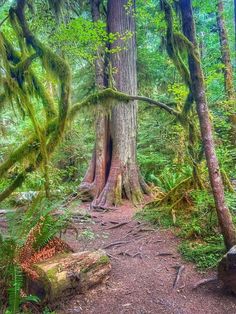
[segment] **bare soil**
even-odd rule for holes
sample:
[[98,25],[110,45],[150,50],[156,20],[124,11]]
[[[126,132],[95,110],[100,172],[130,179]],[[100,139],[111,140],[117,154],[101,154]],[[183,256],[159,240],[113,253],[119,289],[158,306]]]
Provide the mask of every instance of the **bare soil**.
[[[88,291],[83,295],[77,295],[61,302],[56,309],[56,313],[61,314],[77,313],[88,314],[158,314],[166,313],[171,314],[221,314],[236,313],[236,297],[224,291],[219,281],[193,289],[194,285],[201,279],[216,276],[214,271],[202,273],[198,272],[194,265],[183,260],[178,252],[179,239],[169,230],[153,229],[152,225],[134,220],[135,209],[126,204],[117,210],[106,212],[99,212],[91,211],[88,203],[83,211],[87,212],[93,217],[85,223],[75,219],[79,207],[75,208],[74,221],[80,235],[76,241],[74,230],[68,230],[64,237],[75,250],[94,250],[107,247],[106,252],[110,255],[112,266],[110,276],[100,285]],[[178,270],[181,265],[185,267],[175,288],[173,287]],[[128,222],[119,226],[118,223]]]

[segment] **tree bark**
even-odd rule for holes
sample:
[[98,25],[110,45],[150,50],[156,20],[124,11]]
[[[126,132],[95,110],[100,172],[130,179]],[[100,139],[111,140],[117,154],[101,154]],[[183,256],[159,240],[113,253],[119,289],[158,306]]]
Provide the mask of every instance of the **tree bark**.
[[195,55],[189,54],[189,68],[191,77],[192,91],[197,107],[202,139],[208,168],[209,176],[215,202],[215,204],[219,222],[224,239],[225,245],[229,249],[236,244],[236,233],[231,214],[225,203],[224,189],[220,173],[219,166],[214,146],[213,135],[205,91],[203,71],[201,67],[199,49],[196,40],[196,34],[191,2],[191,0],[181,0],[180,5],[182,18],[183,30],[184,35],[192,42],[195,47]]
[[[110,162],[110,143],[111,141],[109,129],[110,119],[108,115],[103,112],[98,111],[96,118],[95,127],[96,137],[95,144],[91,160],[88,169],[84,178],[78,190],[82,193],[82,199],[86,200],[86,199],[90,200],[95,199],[99,196],[103,189],[105,185],[107,173],[106,172]],[[104,54],[102,49],[98,49],[97,58],[95,62],[95,80],[97,89],[102,89],[106,87],[105,76],[105,67]],[[90,0],[91,12],[93,22],[97,22],[101,18],[100,14],[100,10],[101,0]]]
[[[96,138],[96,150],[93,154],[93,160],[90,166],[80,189],[84,189],[85,192],[89,192],[93,199],[93,207],[110,208],[120,204],[123,197],[128,199],[135,203],[141,202],[144,193],[149,193],[149,189],[140,175],[139,169],[137,165],[136,156],[137,109],[137,104],[135,100],[129,102],[121,101],[112,109],[110,120],[104,116],[97,121]],[[130,3],[126,0],[108,0],[108,16],[107,18],[108,32],[124,35],[128,32],[132,35],[126,40],[118,39],[109,47],[117,52],[110,54],[109,64],[110,74],[109,81],[114,83],[117,89],[128,94],[137,94],[136,52],[135,35],[134,6],[134,0]],[[97,163],[102,164],[101,170],[98,176],[98,181],[95,180],[96,176]],[[89,182],[95,189],[95,191],[90,190],[85,187]],[[103,125],[100,124],[102,119],[104,119]],[[98,190],[98,182],[100,182],[100,187]]]

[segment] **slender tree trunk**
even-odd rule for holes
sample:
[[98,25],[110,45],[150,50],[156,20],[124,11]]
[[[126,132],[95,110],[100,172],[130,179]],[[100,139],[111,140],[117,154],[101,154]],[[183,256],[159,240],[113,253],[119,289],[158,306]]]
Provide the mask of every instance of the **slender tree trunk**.
[[[236,101],[235,100],[235,94],[233,82],[233,70],[230,53],[227,31],[224,18],[224,9],[223,2],[222,0],[218,0],[217,7],[217,22],[220,42],[221,50],[222,62],[224,66],[224,77],[225,93],[228,100]],[[236,118],[235,109],[236,107],[234,103],[232,103],[233,108],[233,112],[229,115],[229,119],[231,124],[231,130],[230,135],[232,144],[236,145]]]
[[[141,177],[138,169],[136,158],[137,107],[136,101],[117,103],[111,113],[111,120],[103,116],[104,122],[98,119],[97,126],[96,148],[93,154],[93,158],[84,180],[80,188],[87,192],[89,191],[93,199],[93,207],[110,208],[121,203],[122,198],[126,198],[135,203],[141,202],[144,193],[148,193],[149,189]],[[117,49],[117,52],[110,55],[110,66],[112,70],[110,74],[110,81],[114,82],[116,88],[121,91],[131,94],[137,94],[136,54],[134,10],[134,0],[131,3],[126,0],[109,0],[107,9],[108,13],[108,31],[114,33],[125,34],[128,32],[133,36],[125,41],[118,40],[111,44],[111,49]],[[101,171],[96,175],[98,164],[102,164]]]
[[231,61],[229,45],[228,41],[228,37],[224,19],[224,11],[223,2],[222,0],[218,0],[217,7],[217,23],[219,35],[221,50],[222,62],[224,66],[224,73],[225,91],[227,98],[230,100],[234,98],[233,74],[232,64]]
[[236,67],[236,0],[234,0],[234,39],[235,37],[234,50],[235,50],[234,53],[234,64],[235,62],[234,66]]
[[200,62],[200,56],[198,46],[196,40],[196,35],[192,9],[191,0],[181,0],[180,3],[184,35],[193,43],[196,48],[195,51],[195,56],[191,55],[189,57],[189,66],[192,84],[193,95],[196,103],[200,126],[202,139],[208,168],[210,181],[213,192],[218,219],[224,239],[225,244],[228,249],[236,244],[236,234],[235,229],[230,212],[225,203],[224,190],[219,168],[217,157],[215,152],[211,122],[209,116],[204,84],[204,77]]

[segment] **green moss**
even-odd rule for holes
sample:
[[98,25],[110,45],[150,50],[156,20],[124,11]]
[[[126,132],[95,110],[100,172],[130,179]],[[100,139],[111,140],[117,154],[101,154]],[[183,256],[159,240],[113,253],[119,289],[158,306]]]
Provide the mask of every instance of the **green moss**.
[[109,257],[106,255],[102,255],[104,256],[101,256],[99,260],[96,264],[97,265],[99,265],[108,264],[110,261]]
[[97,268],[100,265],[105,265],[109,263],[110,261],[109,257],[106,255],[102,255],[98,260],[97,262],[93,264],[88,267],[85,267],[81,269],[81,273],[85,274],[92,270]]
[[46,274],[46,275],[50,282],[55,282],[56,280],[56,276],[58,272],[58,268],[56,267],[52,267],[54,268],[49,269]]

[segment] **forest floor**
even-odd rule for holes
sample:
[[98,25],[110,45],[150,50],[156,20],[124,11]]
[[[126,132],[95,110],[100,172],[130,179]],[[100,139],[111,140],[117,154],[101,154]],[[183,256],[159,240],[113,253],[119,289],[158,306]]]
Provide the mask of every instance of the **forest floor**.
[[[213,271],[199,273],[194,265],[183,260],[178,252],[179,240],[171,230],[154,229],[152,225],[134,219],[135,209],[125,205],[115,211],[103,212],[91,211],[88,204],[82,208],[75,204],[73,209],[76,228],[79,232],[79,239],[76,241],[74,231],[69,229],[64,236],[67,241],[76,251],[105,249],[111,258],[112,269],[108,278],[100,285],[86,292],[63,301],[57,308],[56,313],[61,314],[74,314],[78,313],[85,314],[160,314],[164,313],[179,314],[191,314],[196,313],[213,314],[236,313],[236,298],[224,292],[220,284],[215,282],[193,289],[194,285],[202,279],[212,277],[217,274]],[[76,214],[82,211],[82,215],[86,213],[91,214],[91,219],[76,223]],[[173,287],[178,269],[182,266],[183,271],[175,288]]]

